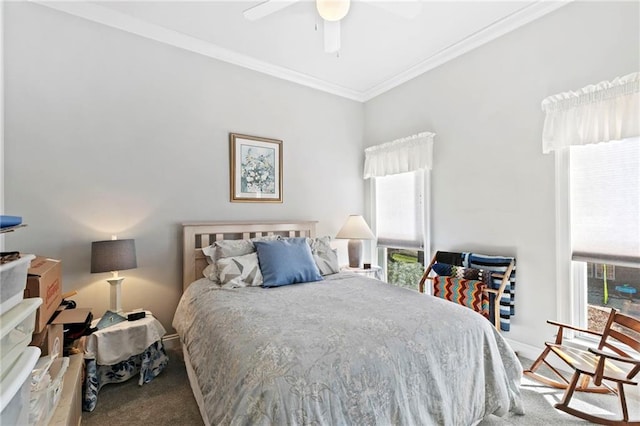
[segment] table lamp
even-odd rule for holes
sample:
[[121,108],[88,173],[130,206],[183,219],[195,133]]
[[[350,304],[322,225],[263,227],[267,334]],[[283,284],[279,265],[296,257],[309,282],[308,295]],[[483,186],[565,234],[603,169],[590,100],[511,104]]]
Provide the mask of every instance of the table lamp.
[[137,264],[135,250],[135,241],[131,239],[116,240],[115,238],[111,240],[92,242],[91,267],[91,273],[112,272],[113,276],[106,281],[111,285],[110,294],[110,306],[109,310],[117,313],[122,312],[121,301],[121,283],[125,277],[118,277],[118,271],[137,268]]
[[343,239],[349,239],[348,246],[349,267],[356,268],[360,268],[362,265],[363,240],[370,240],[375,239],[375,236],[361,215],[350,215],[346,222],[336,236],[336,238]]

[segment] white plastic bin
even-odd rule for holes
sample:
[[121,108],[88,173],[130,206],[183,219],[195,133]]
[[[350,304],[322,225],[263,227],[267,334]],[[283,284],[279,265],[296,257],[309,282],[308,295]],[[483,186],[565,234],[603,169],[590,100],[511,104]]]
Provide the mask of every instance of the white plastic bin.
[[11,309],[23,300],[24,290],[26,286],[28,271],[31,261],[36,257],[32,254],[23,255],[17,260],[0,265],[0,316]]
[[22,352],[15,363],[13,367],[6,376],[0,383],[0,425],[28,425],[29,413],[31,378],[31,372],[37,361],[40,354],[40,349],[36,347],[27,347]]
[[29,298],[24,300],[12,309],[0,316],[0,379],[3,379],[14,363],[31,341],[35,326],[35,320],[37,309],[42,303],[42,298]]
[[44,374],[36,368],[32,374],[29,417],[29,424],[34,425],[47,425],[51,418],[60,400],[64,380],[64,376],[69,365],[69,357],[55,359],[46,366],[47,370]]

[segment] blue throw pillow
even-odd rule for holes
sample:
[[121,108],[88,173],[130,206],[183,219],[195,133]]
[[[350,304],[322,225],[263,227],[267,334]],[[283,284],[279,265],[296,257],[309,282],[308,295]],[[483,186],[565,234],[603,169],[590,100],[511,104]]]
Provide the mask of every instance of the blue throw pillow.
[[263,287],[274,287],[298,283],[314,281],[319,281],[323,279],[314,260],[309,246],[305,238],[289,238],[286,239],[270,241],[254,241],[258,256],[259,263],[263,278]]

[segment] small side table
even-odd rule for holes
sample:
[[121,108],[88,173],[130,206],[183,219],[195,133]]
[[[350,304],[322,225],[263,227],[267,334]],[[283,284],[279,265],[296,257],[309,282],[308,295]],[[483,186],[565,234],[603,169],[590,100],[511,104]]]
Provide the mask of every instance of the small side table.
[[341,271],[346,272],[351,272],[356,274],[361,275],[380,280],[383,281],[382,267],[374,265],[371,265],[371,268],[367,269],[361,268],[354,268],[346,266],[342,268],[341,267]]
[[[99,390],[106,384],[123,382],[139,374],[139,386],[149,382],[163,371],[169,360],[162,342],[162,337],[166,332],[163,325],[147,310],[145,318],[133,321],[124,321],[98,330],[86,337],[84,344],[85,376],[83,404],[83,411],[93,411],[96,405]],[[92,322],[92,327],[97,326],[100,317]]]

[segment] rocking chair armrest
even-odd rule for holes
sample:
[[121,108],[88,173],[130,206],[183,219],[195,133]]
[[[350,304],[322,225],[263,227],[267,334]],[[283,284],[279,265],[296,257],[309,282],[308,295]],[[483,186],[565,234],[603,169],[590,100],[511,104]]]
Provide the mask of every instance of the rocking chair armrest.
[[558,327],[571,329],[573,330],[591,334],[599,336],[602,336],[602,332],[598,332],[593,330],[586,329],[574,326],[569,324],[563,323],[558,322],[550,320],[547,320],[547,323]]
[[610,352],[606,352],[595,348],[588,348],[588,351],[602,357],[622,362],[631,363],[631,364],[640,365],[640,360],[628,357],[624,357],[617,354],[614,354]]

